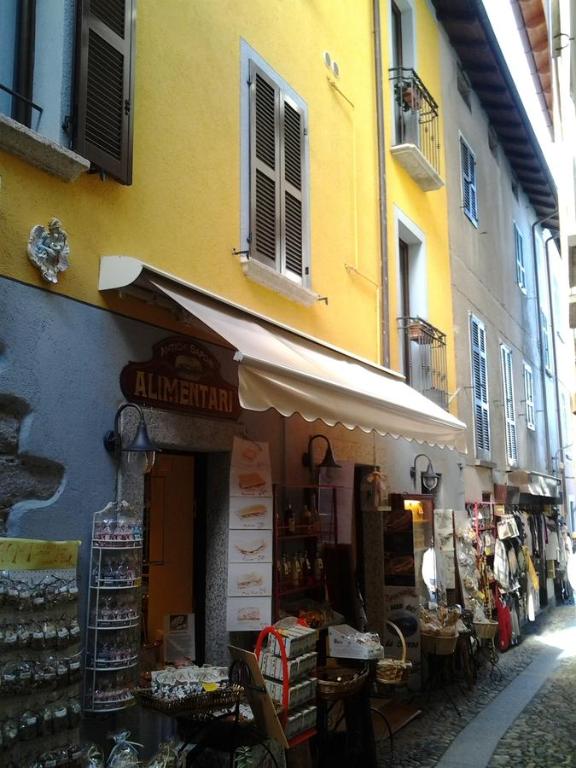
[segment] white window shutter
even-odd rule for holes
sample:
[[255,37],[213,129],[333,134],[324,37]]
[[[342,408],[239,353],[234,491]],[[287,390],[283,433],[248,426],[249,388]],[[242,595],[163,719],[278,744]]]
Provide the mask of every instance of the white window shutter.
[[514,232],[515,248],[516,264],[517,280],[518,286],[522,289],[526,289],[526,277],[523,247],[523,238],[518,228],[514,223]]
[[486,341],[486,333],[484,324],[477,318],[471,314],[470,321],[471,353],[472,381],[474,400],[474,436],[476,453],[479,458],[489,459],[491,450],[488,389]]
[[506,450],[507,460],[510,465],[516,465],[518,460],[517,449],[517,443],[513,381],[513,377],[512,354],[510,349],[504,345],[501,345],[501,356],[504,406],[505,424]]
[[533,378],[532,368],[526,363],[524,363],[524,379],[525,399],[526,421],[527,429],[536,430],[535,415],[534,393]]

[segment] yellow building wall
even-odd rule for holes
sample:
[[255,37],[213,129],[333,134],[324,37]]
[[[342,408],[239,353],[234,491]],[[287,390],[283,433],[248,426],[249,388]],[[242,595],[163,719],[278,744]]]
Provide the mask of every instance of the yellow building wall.
[[[249,308],[373,360],[379,360],[379,278],[378,197],[371,0],[357,0],[349,3],[326,0],[303,1],[171,0],[165,3],[139,1],[136,34],[136,78],[134,138],[134,183],[130,188],[92,174],[67,184],[7,154],[0,152],[0,273],[47,289],[26,256],[26,243],[31,227],[57,216],[70,236],[71,266],[50,291],[154,322],[161,316],[141,302],[100,294],[97,289],[100,256],[130,255]],[[329,301],[305,308],[247,280],[232,249],[245,247],[240,240],[241,197],[240,192],[240,49],[242,37],[308,104],[309,116],[312,289]],[[338,62],[342,74],[336,83],[344,96],[331,87],[322,55],[326,49]],[[400,201],[413,194],[412,187],[391,167],[395,193]],[[422,198],[420,218],[434,220],[439,198]],[[443,235],[439,232],[434,248],[440,252]]]
[[[427,289],[428,315],[425,319],[447,335],[448,392],[455,391],[455,369],[448,217],[446,188],[424,192],[388,150],[386,157],[388,242],[389,246],[389,278],[391,368],[398,368],[400,364],[399,336],[396,330],[396,318],[402,314],[398,301],[397,235],[395,231],[394,212],[396,206],[425,234],[427,262]],[[429,3],[424,0],[414,0],[414,12],[416,51],[416,71],[439,106],[440,164],[440,176],[444,179],[445,157],[439,39],[440,29]],[[385,75],[384,82],[385,130],[387,149],[391,148],[393,139],[392,84]],[[381,10],[383,19],[382,46],[386,54],[385,73],[390,65],[390,2],[383,0]]]

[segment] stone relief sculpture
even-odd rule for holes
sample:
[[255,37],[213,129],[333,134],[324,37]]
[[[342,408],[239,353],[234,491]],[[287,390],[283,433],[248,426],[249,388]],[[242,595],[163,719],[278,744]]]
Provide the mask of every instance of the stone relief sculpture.
[[67,234],[57,218],[52,218],[46,228],[42,225],[36,225],[31,229],[27,249],[30,260],[40,271],[43,278],[54,285],[58,282],[58,273],[66,270],[69,265],[68,259],[70,251]]

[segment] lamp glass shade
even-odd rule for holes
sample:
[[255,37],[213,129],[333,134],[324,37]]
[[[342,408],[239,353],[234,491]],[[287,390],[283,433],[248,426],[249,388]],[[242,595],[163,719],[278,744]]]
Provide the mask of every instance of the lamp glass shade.
[[318,464],[318,468],[341,468],[341,466],[335,461],[330,444],[328,443],[325,455],[322,461]]
[[139,423],[137,431],[131,444],[126,448],[122,450],[132,452],[153,452],[157,449],[150,440],[144,419],[141,419]]
[[439,479],[438,475],[434,471],[430,460],[427,467],[425,472],[421,473],[421,481],[424,487],[429,491],[433,491],[437,487]]

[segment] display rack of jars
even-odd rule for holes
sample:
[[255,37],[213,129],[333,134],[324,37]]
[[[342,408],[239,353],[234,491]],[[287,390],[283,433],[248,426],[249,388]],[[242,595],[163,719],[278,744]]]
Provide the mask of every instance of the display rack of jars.
[[110,504],[94,516],[91,554],[85,659],[84,712],[109,712],[123,709],[134,703],[131,691],[136,681],[139,657],[142,551],[142,524],[126,502]]

